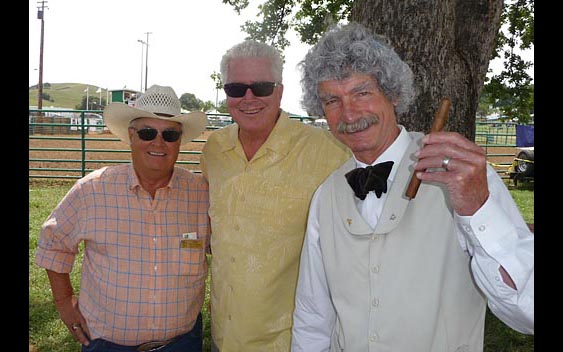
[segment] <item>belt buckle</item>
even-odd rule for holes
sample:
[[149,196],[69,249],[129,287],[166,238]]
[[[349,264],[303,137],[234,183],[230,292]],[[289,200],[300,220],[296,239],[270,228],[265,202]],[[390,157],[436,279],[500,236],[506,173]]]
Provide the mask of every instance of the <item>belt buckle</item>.
[[137,351],[142,352],[158,351],[161,348],[167,345],[171,340],[166,340],[168,341],[153,341],[147,342],[142,344],[137,347]]

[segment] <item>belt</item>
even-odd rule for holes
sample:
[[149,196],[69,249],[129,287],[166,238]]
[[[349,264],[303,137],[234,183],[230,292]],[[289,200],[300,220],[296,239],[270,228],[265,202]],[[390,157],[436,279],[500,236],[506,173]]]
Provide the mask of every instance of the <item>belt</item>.
[[175,337],[168,340],[162,341],[152,341],[144,343],[138,346],[136,350],[140,352],[144,352],[157,351],[162,348],[173,342],[178,338],[176,337]]

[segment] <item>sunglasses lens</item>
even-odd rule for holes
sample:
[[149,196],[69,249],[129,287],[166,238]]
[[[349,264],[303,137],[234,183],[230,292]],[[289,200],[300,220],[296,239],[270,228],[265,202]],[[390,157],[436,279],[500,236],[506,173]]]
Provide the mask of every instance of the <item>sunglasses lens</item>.
[[137,130],[137,135],[138,133],[139,138],[145,141],[150,141],[157,137],[158,132],[156,129],[150,128],[142,128],[144,129]]
[[[151,141],[155,139],[158,134],[158,130],[153,128],[144,128],[137,131],[137,135],[138,133],[139,138],[145,141]],[[181,137],[181,132],[174,130],[166,130],[161,132],[163,139],[167,142],[175,142]]]
[[258,97],[262,97],[269,96],[273,93],[273,90],[275,86],[275,82],[256,82],[251,85],[251,89],[254,95]]
[[227,96],[239,98],[244,96],[246,92],[246,91],[249,87],[248,85],[240,83],[230,83],[224,85],[224,89]]
[[162,132],[163,139],[168,142],[175,142],[180,138],[181,134],[181,132],[174,130],[166,130]]
[[243,97],[246,93],[247,89],[250,88],[253,94],[257,97],[263,97],[270,96],[273,92],[276,82],[256,82],[250,85],[239,83],[229,83],[224,85],[224,89],[227,96],[237,98]]

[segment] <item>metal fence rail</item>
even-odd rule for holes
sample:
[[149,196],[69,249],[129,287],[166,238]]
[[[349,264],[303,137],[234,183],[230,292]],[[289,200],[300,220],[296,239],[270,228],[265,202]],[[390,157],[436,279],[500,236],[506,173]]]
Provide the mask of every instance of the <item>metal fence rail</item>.
[[[96,169],[106,165],[130,162],[130,151],[127,145],[109,133],[103,122],[102,110],[45,110],[29,109],[29,178],[77,179]],[[488,159],[504,179],[504,170],[510,166],[515,155],[516,135],[514,123],[506,123],[476,122],[476,143],[486,150]],[[227,114],[208,114],[208,125],[202,137],[182,146],[176,163],[198,174],[201,151],[209,133],[232,123],[231,117]],[[304,116],[291,116],[291,118],[298,119],[305,123],[315,123],[312,118]]]

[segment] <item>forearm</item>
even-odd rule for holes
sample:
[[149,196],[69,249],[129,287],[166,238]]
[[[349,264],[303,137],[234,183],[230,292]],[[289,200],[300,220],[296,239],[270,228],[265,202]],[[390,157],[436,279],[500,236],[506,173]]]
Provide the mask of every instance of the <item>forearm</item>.
[[46,269],[47,275],[49,279],[53,296],[54,301],[57,306],[67,300],[71,299],[74,293],[69,274],[67,273],[58,273],[52,270]]

